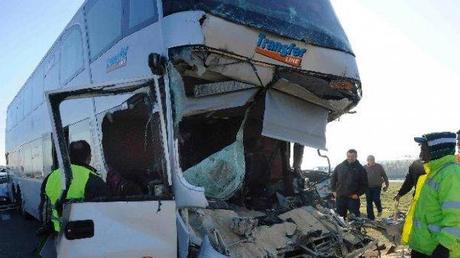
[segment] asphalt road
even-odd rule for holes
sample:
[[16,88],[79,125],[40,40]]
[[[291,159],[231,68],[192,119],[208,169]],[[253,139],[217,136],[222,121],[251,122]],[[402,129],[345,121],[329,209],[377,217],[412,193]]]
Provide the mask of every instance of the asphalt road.
[[17,258],[15,257],[21,258],[34,257],[33,251],[39,241],[35,234],[39,226],[39,222],[33,219],[29,220],[24,219],[21,215],[14,211],[6,211],[4,212],[0,212],[0,257]]

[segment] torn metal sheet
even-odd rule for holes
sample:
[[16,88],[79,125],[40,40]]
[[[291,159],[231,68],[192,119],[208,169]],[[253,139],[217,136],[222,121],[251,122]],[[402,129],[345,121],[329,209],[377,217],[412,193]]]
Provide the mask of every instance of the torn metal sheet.
[[210,96],[195,98],[187,97],[185,93],[183,80],[181,75],[173,65],[169,65],[168,68],[169,79],[173,97],[173,106],[175,114],[174,124],[177,126],[181,121],[183,117],[212,111],[225,109],[242,106],[248,103],[255,95],[258,89],[249,87],[244,90],[232,92],[215,96]]
[[306,235],[310,233],[320,231],[325,233],[329,232],[321,223],[317,218],[312,215],[309,211],[304,208],[298,208],[289,211],[278,216],[285,221],[292,221],[296,224],[298,229],[302,234]]
[[325,134],[328,115],[328,110],[316,105],[314,105],[291,96],[274,90],[269,90],[266,96],[264,118],[262,135],[273,138],[290,142],[293,142],[319,149],[326,149],[326,141]]
[[258,222],[258,220],[254,218],[244,217],[236,217],[232,219],[232,221],[231,228],[233,232],[241,236],[249,236],[257,226]]
[[231,55],[227,52],[203,47],[187,47],[172,51],[171,52],[171,58],[175,64],[183,63],[181,66],[187,65],[186,69],[183,71],[185,75],[189,75],[195,77],[205,79],[217,80],[217,78],[221,78],[221,80],[234,80],[262,87],[267,86],[273,79],[275,72],[275,67],[271,66],[266,66],[254,64],[252,60]]
[[[242,218],[238,216],[236,212],[229,210],[201,210],[191,216],[191,225],[201,231],[203,236],[212,232],[217,232],[221,240],[220,249],[225,249],[228,253],[230,257],[274,257],[291,248],[293,243],[291,238],[296,230],[296,225],[290,222],[286,222],[269,226],[264,225],[255,227],[247,237],[240,234],[235,233],[232,228],[235,220],[247,220],[251,218]],[[219,249],[219,247],[214,246],[214,249]]]
[[206,66],[210,71],[218,73],[230,78],[259,86],[265,87],[273,80],[274,72],[274,68],[272,67],[263,66],[255,65],[246,60],[238,61],[237,59],[224,56],[221,54],[210,54],[205,61]]
[[[337,99],[324,99],[316,95],[311,91],[299,85],[284,78],[281,78],[273,84],[272,88],[288,94],[292,95],[309,102],[322,107],[331,111],[329,121],[331,121],[343,114],[345,112],[349,110],[349,108],[353,106],[353,101],[347,98]],[[321,87],[329,87],[327,82]]]
[[201,246],[200,251],[198,255],[198,258],[225,258],[229,256],[227,256],[222,254],[215,250],[212,245],[210,241],[208,236],[206,236]]
[[253,233],[254,241],[256,245],[261,247],[265,251],[270,254],[275,255],[281,255],[286,252],[293,250],[294,239],[291,238],[294,234],[297,228],[296,224],[289,222],[279,224],[275,224],[271,226],[262,226],[257,228]]

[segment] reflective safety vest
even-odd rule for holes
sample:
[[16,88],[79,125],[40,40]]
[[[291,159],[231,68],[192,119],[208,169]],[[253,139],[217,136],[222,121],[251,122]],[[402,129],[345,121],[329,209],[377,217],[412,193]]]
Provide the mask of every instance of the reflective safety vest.
[[460,258],[460,165],[457,161],[455,155],[449,155],[442,158],[429,162],[425,166],[425,170],[427,174],[420,177],[417,183],[416,193],[406,218],[402,236],[402,243],[407,244],[414,250],[430,256],[439,243],[450,250],[450,257]]
[[[61,178],[62,174],[59,169],[55,169],[49,176],[46,183],[45,189],[45,193],[50,202],[51,208],[51,220],[55,231],[59,233],[61,226],[60,213],[59,215],[57,204],[63,193],[61,185]],[[84,167],[76,165],[71,165],[72,176],[72,180],[69,187],[65,200],[83,200],[85,196],[85,188],[91,173],[95,175],[95,173],[88,169]]]

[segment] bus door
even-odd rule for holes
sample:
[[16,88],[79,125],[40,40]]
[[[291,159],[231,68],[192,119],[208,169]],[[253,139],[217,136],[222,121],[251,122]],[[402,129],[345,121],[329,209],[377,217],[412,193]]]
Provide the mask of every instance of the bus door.
[[158,82],[155,78],[116,85],[104,85],[74,90],[63,90],[47,93],[48,102],[59,164],[63,178],[62,189],[67,189],[71,181],[70,160],[67,149],[59,106],[69,100],[92,98],[95,112],[95,118],[99,125],[97,129],[100,136],[100,148],[102,148],[105,171],[103,175],[107,186],[107,193],[90,200],[75,201],[64,203],[62,212],[61,231],[56,241],[56,252],[58,257],[177,257],[176,206],[173,198],[168,149],[166,142],[166,124],[163,112]]

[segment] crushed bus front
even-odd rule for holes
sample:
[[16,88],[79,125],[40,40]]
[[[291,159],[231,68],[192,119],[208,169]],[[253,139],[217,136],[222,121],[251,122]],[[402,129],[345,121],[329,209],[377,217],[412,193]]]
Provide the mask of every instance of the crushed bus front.
[[[48,101],[60,166],[67,179],[62,185],[64,190],[69,184],[70,166],[66,148],[68,142],[60,113],[61,103],[86,98],[98,113],[90,115],[89,123],[92,133],[86,137],[96,142],[102,156],[99,168],[109,185],[116,185],[110,198],[87,202],[68,203],[64,208],[63,223],[71,229],[85,228],[82,235],[73,235],[67,231],[60,233],[57,248],[62,257],[131,256],[180,257],[293,257],[304,254],[330,257],[353,256],[371,245],[372,240],[349,226],[329,209],[328,175],[323,173],[305,173],[294,170],[291,165],[291,147],[295,144],[326,150],[326,125],[354,108],[361,99],[361,84],[354,55],[328,1],[266,1],[263,7],[256,1],[201,0],[197,1],[162,1],[164,15],[161,19],[163,52],[152,53],[149,64],[153,74],[143,79],[64,89],[48,93]],[[113,182],[112,172],[140,187],[124,188]],[[132,60],[126,47],[126,59],[139,65],[148,60]]]

